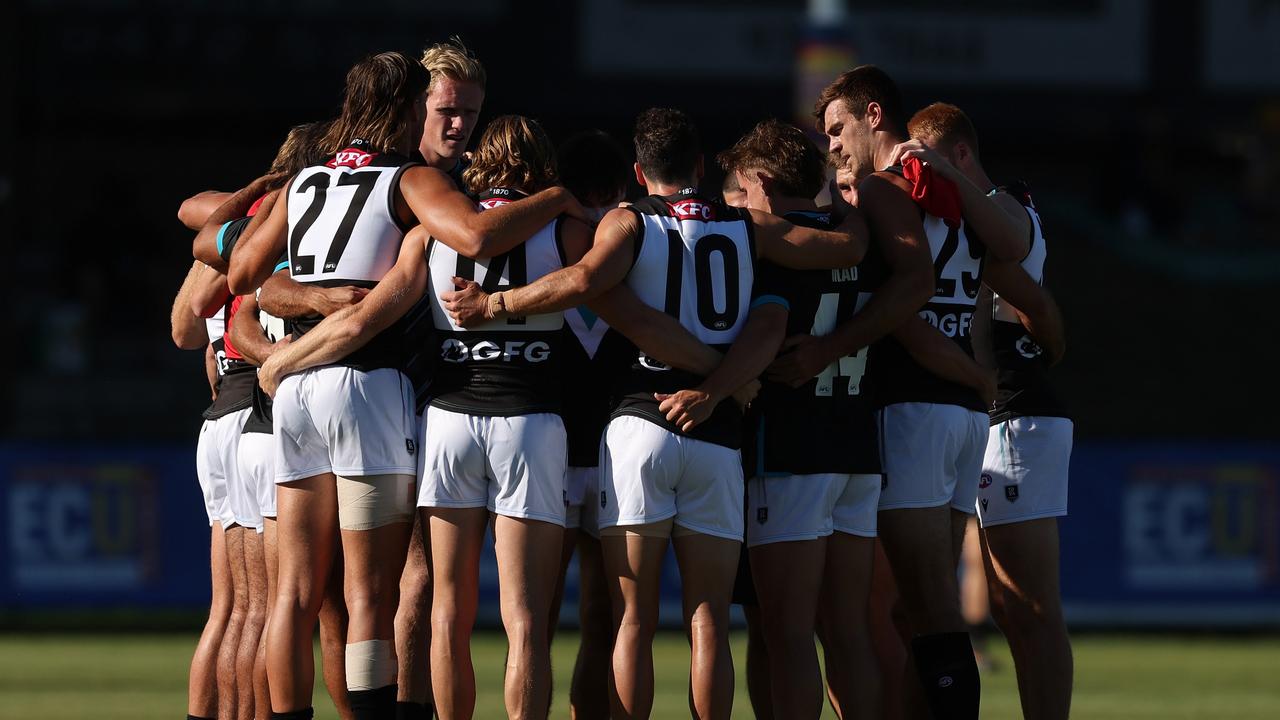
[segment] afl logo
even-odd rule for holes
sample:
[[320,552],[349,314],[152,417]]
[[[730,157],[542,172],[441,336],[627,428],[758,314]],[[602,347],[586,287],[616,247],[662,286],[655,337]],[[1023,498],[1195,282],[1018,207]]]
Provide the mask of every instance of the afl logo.
[[1025,358],[1030,359],[1034,359],[1040,356],[1042,351],[1039,345],[1028,335],[1024,335],[1016,341],[1015,346],[1017,352]]
[[946,688],[951,686],[954,682],[952,676],[943,676],[939,679],[937,684],[939,688]]
[[983,473],[980,478],[979,488],[984,489],[990,487],[993,481],[991,474]]

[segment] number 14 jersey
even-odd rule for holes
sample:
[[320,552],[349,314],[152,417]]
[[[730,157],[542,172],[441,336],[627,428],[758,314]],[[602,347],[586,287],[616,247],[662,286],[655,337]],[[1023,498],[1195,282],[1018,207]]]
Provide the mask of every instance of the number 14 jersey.
[[[752,407],[747,435],[744,439],[744,465],[749,476],[824,474],[828,473],[877,474],[881,472],[876,424],[870,384],[864,378],[869,350],[865,346],[858,353],[837,359],[816,376],[797,388],[766,381]],[[789,307],[786,336],[803,335],[826,336],[856,315],[883,281],[887,269],[874,244],[862,262],[855,267],[825,270],[791,270],[762,262],[757,293],[781,296]],[[783,217],[797,225],[827,229],[833,225],[827,212],[791,212]]]

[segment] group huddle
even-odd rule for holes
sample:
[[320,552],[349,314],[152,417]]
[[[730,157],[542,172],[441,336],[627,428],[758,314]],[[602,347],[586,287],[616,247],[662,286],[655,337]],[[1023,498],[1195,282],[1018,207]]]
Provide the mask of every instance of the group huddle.
[[[699,190],[706,162],[695,125],[683,111],[652,107],[635,119],[634,160],[605,132],[583,131],[555,147],[535,120],[510,114],[490,121],[472,151],[467,147],[484,99],[485,69],[456,41],[429,47],[420,61],[395,51],[369,56],[349,71],[340,117],[293,128],[268,172],[236,193],[204,192],[185,201],[178,217],[196,232],[193,264],[173,306],[174,342],[206,353],[213,399],[200,434],[196,463],[211,528],[214,603],[191,666],[188,718],[312,718],[313,633],[319,620],[325,684],[342,718],[472,718],[477,693],[470,652],[485,532],[495,536],[502,623],[509,642],[503,692],[509,717],[547,717],[552,700],[550,642],[557,625],[568,562],[579,555],[581,640],[568,702],[575,718],[646,718],[652,710],[661,564],[671,543],[680,571],[692,717],[730,718],[735,676],[728,644],[730,603],[743,603],[751,634],[747,679],[756,718],[818,718],[827,699],[841,718],[978,718],[980,677],[959,605],[956,568],[967,518],[977,512],[994,616],[1011,643],[1026,718],[1068,717],[1072,658],[1058,599],[1056,518],[1065,514],[1072,426],[1047,377],[1064,350],[1061,314],[1041,283],[1046,241],[1025,185],[996,185],[981,167],[975,128],[957,107],[938,102],[908,116],[892,79],[873,65],[845,71],[815,100],[815,120],[829,147],[823,153],[799,128],[766,120],[715,158],[727,176],[722,194]],[[646,194],[626,202],[633,180]]]

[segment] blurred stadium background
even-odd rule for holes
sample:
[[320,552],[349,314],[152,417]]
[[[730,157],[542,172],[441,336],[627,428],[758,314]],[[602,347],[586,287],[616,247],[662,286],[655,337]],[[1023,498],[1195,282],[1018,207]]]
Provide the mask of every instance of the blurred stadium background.
[[[265,169],[289,126],[335,113],[346,68],[371,50],[420,48],[458,33],[488,66],[490,79],[482,121],[510,111],[537,117],[556,139],[595,126],[626,142],[635,113],[651,104],[682,107],[698,121],[708,154],[720,150],[768,115],[806,123],[813,96],[834,72],[860,62],[879,63],[898,79],[911,109],[943,99],[964,107],[976,123],[991,176],[1031,182],[1051,246],[1046,280],[1066,312],[1070,348],[1056,375],[1077,419],[1070,516],[1062,522],[1063,586],[1068,620],[1076,630],[1234,633],[1183,643],[1156,634],[1089,637],[1078,651],[1080,698],[1103,687],[1097,704],[1079,703],[1079,717],[1280,717],[1280,689],[1219,654],[1280,660],[1280,418],[1273,362],[1280,344],[1268,302],[1280,281],[1280,0],[970,0],[754,0],[605,0],[424,2],[420,0],[305,0],[9,0],[0,13],[0,133],[11,145],[0,171],[0,223],[11,342],[0,373],[0,519],[0,656],[7,657],[0,692],[28,686],[62,693],[60,676],[85,678],[78,636],[31,637],[30,630],[191,630],[208,598],[207,541],[192,452],[206,395],[200,354],[175,351],[166,332],[169,304],[189,262],[190,235],[174,218],[180,200],[202,189],[236,189]],[[1190,677],[1219,677],[1240,691],[1232,712],[1197,714],[1195,702],[1178,702],[1179,668]],[[195,631],[169,641],[117,635],[99,655],[145,643],[160,666],[185,668]],[[1171,655],[1188,663],[1127,685],[1099,668],[1140,673],[1142,659],[1169,664]],[[985,699],[1016,714],[1010,665]],[[1169,704],[1120,709],[1100,710],[1132,691]],[[29,647],[57,647],[43,664],[14,660]],[[496,573],[486,573],[487,621],[496,619]],[[576,617],[572,578],[565,618]],[[155,716],[177,712],[176,699]]]

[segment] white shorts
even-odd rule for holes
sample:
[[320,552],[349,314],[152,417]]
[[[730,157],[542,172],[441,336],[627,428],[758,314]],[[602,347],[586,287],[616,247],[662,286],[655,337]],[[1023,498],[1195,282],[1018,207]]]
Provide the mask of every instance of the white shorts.
[[424,470],[418,497],[419,507],[473,508],[484,507],[499,515],[565,524],[565,479],[567,467],[566,434],[561,418],[556,414],[542,413],[506,417],[469,415],[429,406],[424,421]]
[[345,477],[397,474],[414,475],[416,468],[417,437],[415,433],[413,386],[399,370],[386,368],[365,372],[337,364],[312,369],[287,377],[280,383],[273,405],[275,449],[275,482],[284,483],[330,472]]
[[249,490],[255,498],[259,515],[264,518],[276,518],[276,491],[274,465],[275,447],[273,436],[265,433],[251,432],[242,434],[237,452],[239,472]]
[[598,538],[598,467],[569,467],[566,476],[566,528],[580,528]]
[[227,466],[226,455],[222,450],[227,439],[227,430],[229,424],[219,422],[237,414],[231,413],[215,420],[205,420],[201,427],[197,446],[196,463],[197,474],[210,527],[216,522],[220,523],[224,529],[229,528],[235,521],[228,497],[229,475],[235,474],[235,468]]
[[890,405],[877,412],[881,441],[881,457],[885,480],[879,502],[879,510],[938,507],[949,504],[954,509],[971,514],[975,512],[975,504],[989,424],[989,415],[956,405],[911,402]]
[[813,540],[838,532],[865,537],[876,537],[878,501],[882,478],[880,474],[808,474],[751,478],[748,485],[747,542],[748,547],[779,542]]
[[1073,424],[1070,419],[1055,417],[1015,417],[990,428],[978,494],[977,513],[983,527],[1066,515],[1068,504],[1068,470],[1073,441]]
[[609,421],[601,454],[599,482],[600,492],[599,527],[642,525],[673,518],[676,525],[695,532],[741,541],[743,537],[743,478],[740,452],[723,446],[678,435],[639,417],[622,416]]

